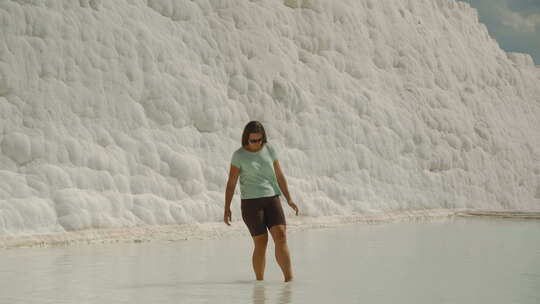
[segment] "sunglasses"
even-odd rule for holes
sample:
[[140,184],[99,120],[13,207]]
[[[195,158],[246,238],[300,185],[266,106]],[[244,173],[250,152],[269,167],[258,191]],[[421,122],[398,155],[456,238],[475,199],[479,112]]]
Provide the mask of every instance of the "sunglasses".
[[253,143],[262,142],[263,139],[261,138],[257,139],[250,139],[249,140],[248,139],[249,143]]

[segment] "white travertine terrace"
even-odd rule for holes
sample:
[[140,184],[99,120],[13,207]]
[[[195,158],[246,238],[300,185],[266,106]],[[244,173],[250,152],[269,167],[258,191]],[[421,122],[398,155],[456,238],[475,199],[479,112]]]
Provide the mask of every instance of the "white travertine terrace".
[[[261,120],[277,152],[293,197],[304,215],[312,217],[365,214],[428,209],[540,210],[540,70],[527,54],[505,53],[478,20],[477,12],[467,4],[450,0],[258,0],[187,1],[159,0],[72,1],[0,0],[0,236],[36,235],[88,229],[133,227],[222,221],[224,193],[232,152],[240,146],[241,133],[248,120]],[[239,191],[233,201],[233,217],[240,220]]]

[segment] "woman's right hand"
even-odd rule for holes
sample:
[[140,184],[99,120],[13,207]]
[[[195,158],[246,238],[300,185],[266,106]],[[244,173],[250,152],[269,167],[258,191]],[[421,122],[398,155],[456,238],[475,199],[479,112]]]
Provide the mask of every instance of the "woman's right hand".
[[230,209],[229,208],[225,208],[224,213],[224,222],[228,225],[230,226],[230,221],[232,221],[232,213]]

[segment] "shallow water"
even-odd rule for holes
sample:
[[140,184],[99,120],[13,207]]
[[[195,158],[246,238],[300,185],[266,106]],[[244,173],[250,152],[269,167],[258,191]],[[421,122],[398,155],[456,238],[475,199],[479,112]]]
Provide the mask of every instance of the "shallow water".
[[485,218],[458,218],[428,222],[407,222],[384,224],[358,224],[329,229],[316,229],[289,233],[288,237],[296,281],[289,283],[282,282],[282,275],[275,261],[271,238],[268,245],[265,282],[254,281],[251,265],[252,242],[248,236],[219,240],[144,243],[140,244],[113,244],[48,248],[13,249],[0,251],[0,303],[345,303],[540,303],[540,221]]

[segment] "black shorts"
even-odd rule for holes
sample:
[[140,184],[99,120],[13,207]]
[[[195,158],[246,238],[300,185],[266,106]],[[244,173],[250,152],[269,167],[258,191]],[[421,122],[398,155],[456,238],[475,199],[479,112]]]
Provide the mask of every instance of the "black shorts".
[[271,197],[265,197],[249,199],[241,199],[241,205],[242,217],[252,236],[260,235],[266,233],[269,228],[276,225],[286,225],[285,217],[278,194]]

